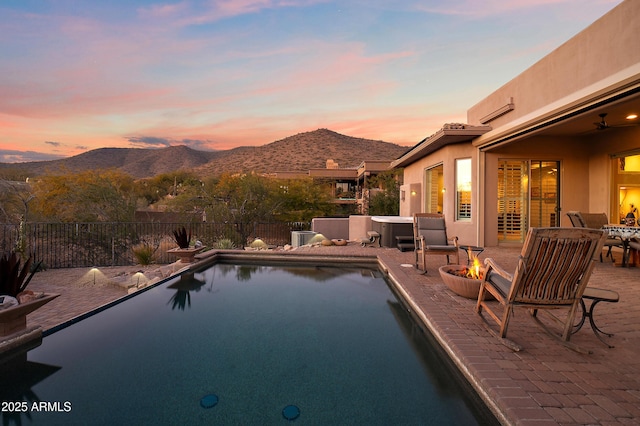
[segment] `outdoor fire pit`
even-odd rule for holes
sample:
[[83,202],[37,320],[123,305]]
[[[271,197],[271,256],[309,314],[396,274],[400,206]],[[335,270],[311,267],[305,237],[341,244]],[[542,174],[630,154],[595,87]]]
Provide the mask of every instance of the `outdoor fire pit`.
[[[463,265],[446,265],[439,268],[439,272],[442,279],[449,289],[460,296],[471,299],[477,299],[478,297],[480,286],[484,273],[484,269],[480,267],[479,261],[472,266],[468,267]],[[492,298],[489,294],[486,298]]]

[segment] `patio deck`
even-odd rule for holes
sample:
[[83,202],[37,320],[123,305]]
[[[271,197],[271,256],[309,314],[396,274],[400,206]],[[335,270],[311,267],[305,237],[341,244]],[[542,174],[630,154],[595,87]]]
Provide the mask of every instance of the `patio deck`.
[[[533,322],[525,310],[516,310],[510,323],[508,337],[524,347],[523,351],[513,352],[490,335],[480,317],[474,311],[475,301],[455,296],[442,282],[436,269],[444,263],[444,257],[434,256],[428,261],[429,274],[424,275],[406,264],[413,264],[413,252],[401,252],[397,249],[362,247],[358,243],[342,247],[303,247],[293,252],[334,255],[376,256],[416,306],[427,327],[492,408],[503,424],[524,425],[640,424],[640,301],[640,270],[636,268],[620,268],[606,260],[595,267],[589,285],[619,292],[619,303],[600,303],[595,311],[596,322],[605,331],[615,334],[604,338],[616,347],[609,348],[600,342],[587,324],[571,338],[572,342],[594,352],[588,355],[577,353],[561,345]],[[124,295],[125,290],[107,287],[47,285],[47,272],[37,275],[30,287],[35,290],[61,292],[62,296],[29,316],[29,324],[40,324],[48,328]],[[492,257],[509,270],[514,270],[520,248],[486,248],[481,258]]]

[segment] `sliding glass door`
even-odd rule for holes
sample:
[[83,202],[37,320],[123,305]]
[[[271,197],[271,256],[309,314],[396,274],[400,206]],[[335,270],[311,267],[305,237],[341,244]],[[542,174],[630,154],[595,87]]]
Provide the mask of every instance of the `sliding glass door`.
[[523,242],[529,227],[548,227],[559,226],[559,162],[555,161],[520,160],[500,160],[498,170],[498,242]]

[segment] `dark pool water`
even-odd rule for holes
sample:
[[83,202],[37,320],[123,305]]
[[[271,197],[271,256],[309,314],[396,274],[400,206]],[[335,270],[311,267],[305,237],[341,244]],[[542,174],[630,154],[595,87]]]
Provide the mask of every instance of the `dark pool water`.
[[28,360],[3,371],[0,395],[3,401],[27,401],[28,412],[2,412],[3,421],[48,425],[59,424],[168,424],[259,425],[276,424],[361,425],[475,424],[482,423],[472,411],[468,396],[443,366],[377,270],[324,267],[284,267],[217,264],[186,279],[174,279],[45,337],[41,346],[28,352]]

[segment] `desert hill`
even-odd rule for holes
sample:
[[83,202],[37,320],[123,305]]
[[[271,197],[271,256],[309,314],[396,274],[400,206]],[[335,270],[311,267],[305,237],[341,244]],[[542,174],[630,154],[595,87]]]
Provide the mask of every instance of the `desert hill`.
[[340,134],[327,129],[319,129],[315,131],[302,133],[279,140],[263,146],[251,147],[241,147],[227,151],[219,152],[215,159],[197,169],[206,175],[217,174],[224,172],[248,172],[252,171],[260,173],[291,171],[300,171],[305,172],[313,168],[325,168],[327,159],[331,159],[337,162],[341,168],[357,167],[364,160],[392,160],[397,158],[406,151],[406,147],[386,142],[352,137]]
[[341,168],[356,167],[363,161],[382,160],[394,160],[405,152],[408,148],[387,142],[352,137],[340,134],[327,129],[319,129],[315,131],[297,134],[262,146],[246,146],[223,151],[199,151],[183,146],[175,146],[159,149],[121,148],[103,148],[90,151],[71,157],[58,160],[12,164],[0,163],[0,168],[18,168],[32,175],[50,174],[62,172],[66,170],[75,172],[90,169],[101,169],[112,168],[120,170],[138,178],[143,178],[179,170],[187,170],[194,171],[202,176],[218,175],[227,172],[255,172],[259,173],[293,171],[305,172],[313,168],[325,168],[327,158],[336,161]]

